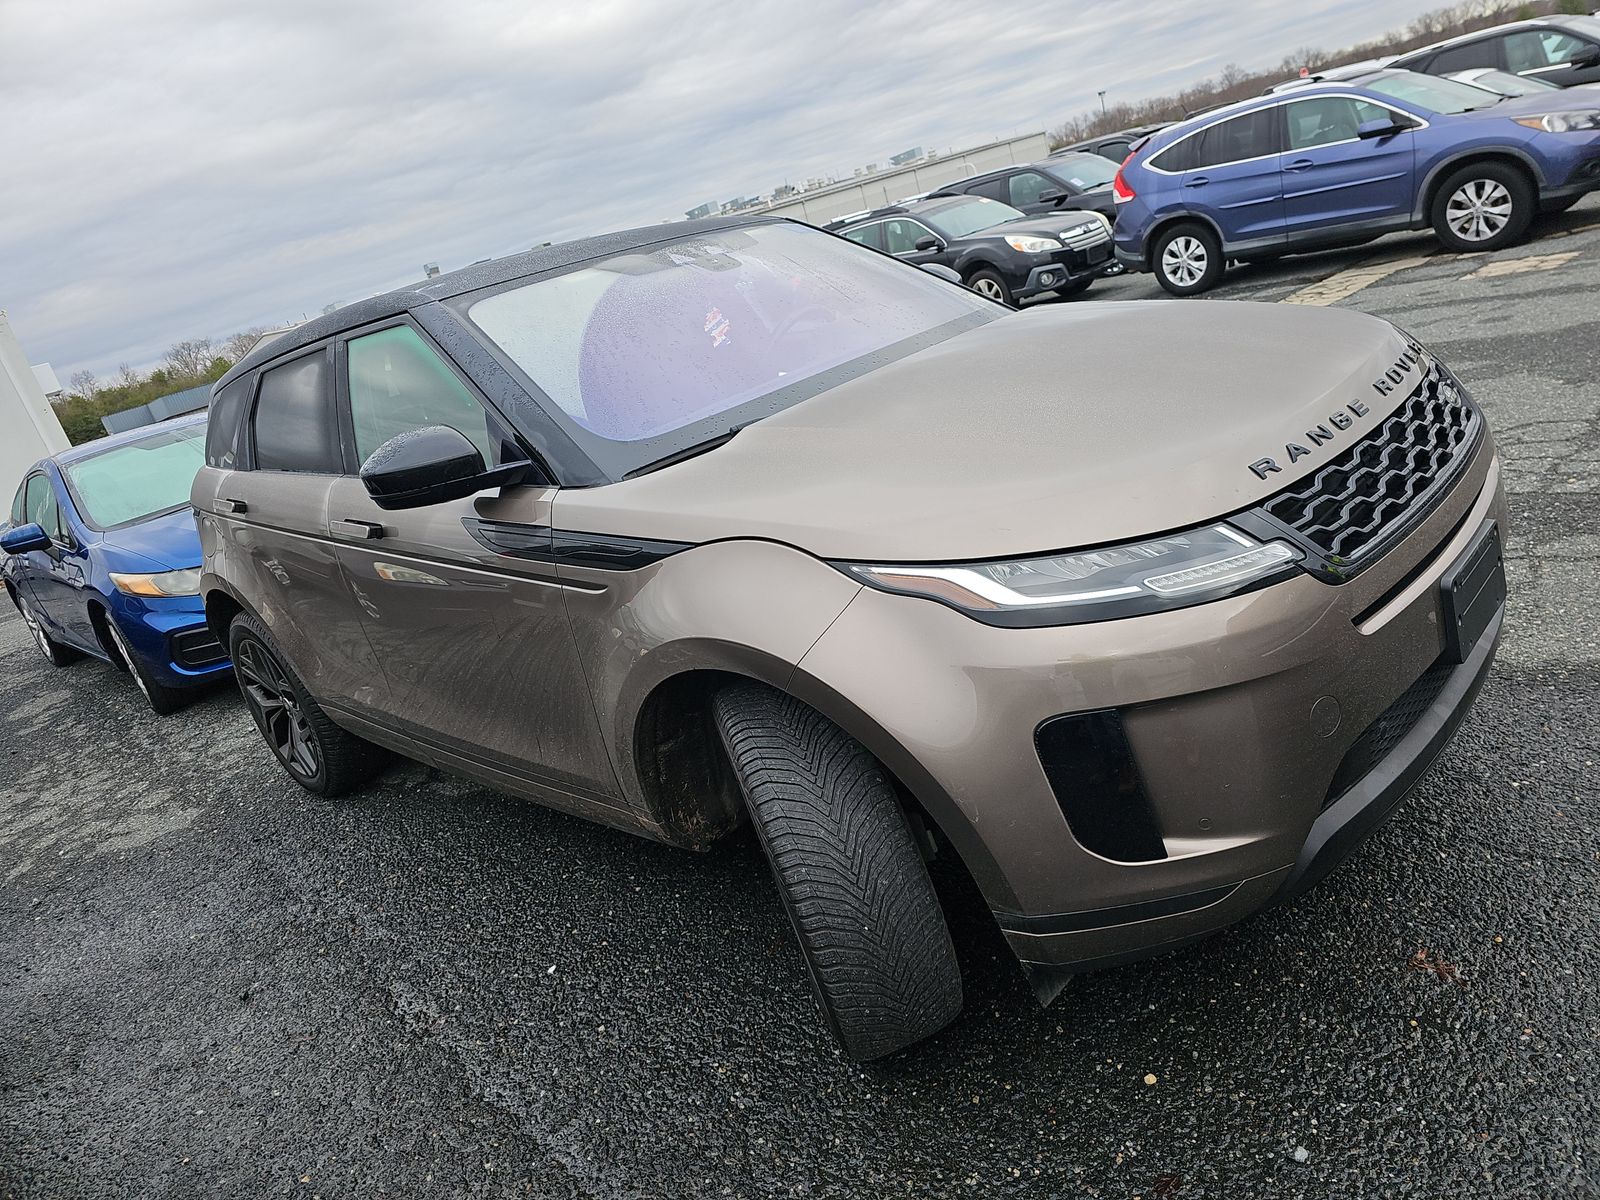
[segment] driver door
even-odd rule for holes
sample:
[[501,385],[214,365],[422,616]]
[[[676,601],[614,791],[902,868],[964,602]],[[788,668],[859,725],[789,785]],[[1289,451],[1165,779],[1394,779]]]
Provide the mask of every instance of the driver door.
[[[400,510],[380,509],[353,473],[335,480],[328,498],[329,528],[371,646],[389,681],[383,723],[421,744],[428,759],[592,818],[617,822],[624,807],[578,658],[566,610],[564,584],[549,553],[551,488],[506,488],[498,497],[482,496]],[[436,425],[453,427],[477,446],[489,467],[526,457],[508,426],[414,324],[404,320],[345,339],[340,354],[340,402],[359,463],[400,432]]]
[[1381,137],[1360,138],[1357,131],[1362,123],[1381,119],[1411,122],[1410,116],[1360,98],[1336,95],[1311,97],[1284,105],[1286,142],[1282,161],[1286,228],[1290,238],[1370,222],[1385,223],[1409,219],[1414,203],[1414,136],[1407,130]]

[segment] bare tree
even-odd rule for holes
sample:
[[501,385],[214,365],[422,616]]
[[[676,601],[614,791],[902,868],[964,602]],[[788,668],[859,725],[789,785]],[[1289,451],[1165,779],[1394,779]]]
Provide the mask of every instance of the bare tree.
[[86,399],[91,398],[98,389],[98,383],[93,373],[87,370],[80,370],[72,375],[70,381],[70,390],[75,394]]
[[211,340],[207,337],[178,342],[167,351],[165,361],[169,374],[178,379],[196,379],[203,375],[210,366],[215,353]]
[[140,372],[133,368],[130,364],[124,362],[119,364],[116,386],[126,389],[133,389],[143,382],[143,377]]
[[258,342],[266,328],[257,326],[237,332],[225,340],[221,348],[221,355],[234,363],[243,358]]

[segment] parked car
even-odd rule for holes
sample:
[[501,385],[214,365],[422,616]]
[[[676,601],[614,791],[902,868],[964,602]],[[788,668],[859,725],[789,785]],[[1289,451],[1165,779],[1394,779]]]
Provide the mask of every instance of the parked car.
[[847,239],[919,265],[933,263],[953,268],[969,288],[985,297],[1007,304],[1051,292],[1065,297],[1083,292],[1114,264],[1108,220],[1091,213],[1070,212],[1052,217],[1030,218],[1016,208],[987,198],[960,195],[937,197],[907,205],[890,206],[826,226]]
[[1560,90],[1558,86],[1533,76],[1522,76],[1493,68],[1479,68],[1455,73],[1447,77],[1463,83],[1478,87],[1504,97],[1525,96]]
[[1555,15],[1510,23],[1440,42],[1393,58],[1391,67],[1445,76],[1469,69],[1492,68],[1565,87],[1600,82],[1600,18],[1588,15]]
[[7,595],[20,612],[38,649],[53,665],[64,666],[85,654],[106,660],[130,674],[150,708],[163,715],[180,707],[196,687],[227,673],[230,664],[220,639],[208,627],[198,589],[201,562],[199,541],[189,503],[189,488],[203,460],[205,413],[133,430],[70,449],[33,465],[18,488],[0,544],[5,556],[0,569]]
[[1120,170],[1113,188],[1121,210],[1116,227],[1116,256],[1131,270],[1151,270],[1168,293],[1185,297],[1216,285],[1229,258],[1246,260],[1365,241],[1394,230],[1431,228],[1445,247],[1460,252],[1495,250],[1522,237],[1539,211],[1559,211],[1600,186],[1600,105],[1575,91],[1503,99],[1477,87],[1407,71],[1383,70],[1342,83],[1323,83],[1241,103],[1154,135]]
[[1167,121],[1138,126],[1108,134],[1104,134],[1060,147],[1050,153],[1052,157],[1081,153],[1095,154],[1119,164],[1127,157],[1135,143],[1167,127]]
[[1071,972],[1158,951],[1215,931],[1318,880],[1412,788],[1467,711],[1496,651],[1504,596],[1501,466],[1484,419],[1460,383],[1432,354],[1385,322],[1352,311],[1273,305],[999,306],[839,238],[772,216],[650,227],[484,263],[316,318],[243,359],[216,387],[206,461],[192,491],[206,557],[200,585],[213,630],[227,636],[249,708],[276,758],[298,785],[328,797],[360,785],[394,751],[560,809],[683,847],[703,848],[749,819],[767,856],[829,1026],[852,1057],[874,1058],[936,1032],[961,1008],[962,980],[926,857],[958,855],[1045,1003]]
[[1073,210],[1097,212],[1114,222],[1116,211],[1110,188],[1118,165],[1097,154],[1080,153],[1053,157],[1037,163],[1020,164],[945,184],[931,192],[930,196],[977,195],[998,201],[1031,216]]

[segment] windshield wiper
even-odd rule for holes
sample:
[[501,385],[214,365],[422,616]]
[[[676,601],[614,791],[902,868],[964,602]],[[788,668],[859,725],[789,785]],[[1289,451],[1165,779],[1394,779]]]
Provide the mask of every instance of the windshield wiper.
[[745,422],[744,424],[732,426],[722,433],[715,434],[703,440],[672,452],[662,457],[648,462],[625,473],[623,479],[630,479],[690,459],[727,443],[743,429],[753,422]]

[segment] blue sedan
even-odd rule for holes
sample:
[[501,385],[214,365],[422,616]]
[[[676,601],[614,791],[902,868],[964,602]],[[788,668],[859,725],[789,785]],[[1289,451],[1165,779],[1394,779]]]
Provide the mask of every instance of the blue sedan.
[[1250,260],[1365,241],[1391,231],[1430,228],[1447,248],[1462,253],[1496,250],[1521,238],[1539,212],[1559,211],[1600,186],[1600,96],[1582,89],[1509,97],[1448,79],[1396,70],[1378,70],[1280,91],[1171,126],[1138,144],[1113,181],[1116,255],[1128,269],[1152,271],[1167,292],[1185,297],[1217,284],[1229,259]]
[[164,715],[180,706],[189,690],[231,669],[224,648],[207,625],[197,588],[201,555],[188,492],[204,456],[205,418],[203,414],[131,431],[65,451],[32,467],[17,490],[6,531],[0,535],[0,577],[41,652],[58,667],[88,653],[129,671],[151,708]]

